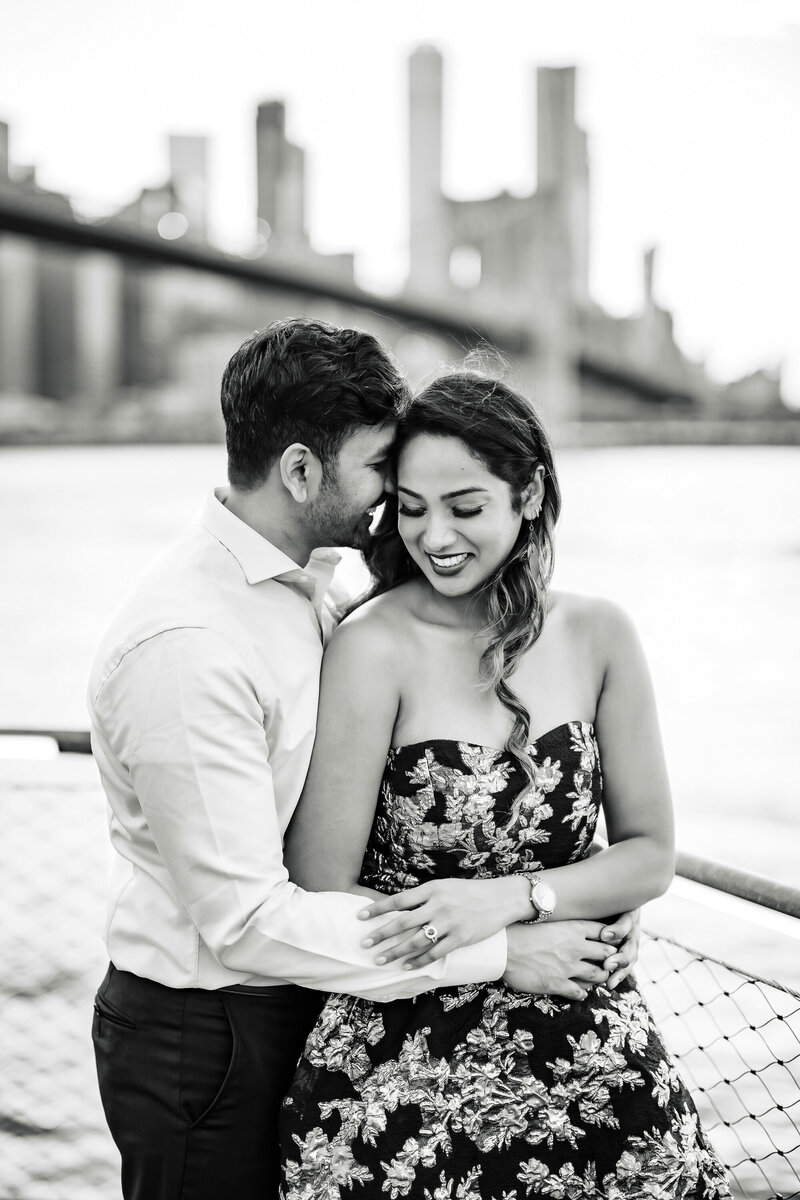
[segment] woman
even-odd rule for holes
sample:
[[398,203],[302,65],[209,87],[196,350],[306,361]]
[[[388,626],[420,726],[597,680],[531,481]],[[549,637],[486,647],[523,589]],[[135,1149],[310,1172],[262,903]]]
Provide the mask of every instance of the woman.
[[[628,619],[607,601],[549,591],[559,493],[548,442],[530,405],[505,384],[464,372],[444,376],[425,388],[402,413],[397,446],[397,501],[386,508],[372,554],[375,594],[342,624],[326,653],[317,739],[307,787],[286,848],[291,872],[305,887],[388,893],[369,913],[392,913],[378,948],[383,958],[427,962],[460,942],[465,911],[474,915],[475,939],[515,920],[601,918],[642,904],[667,889],[674,866],[669,793],[648,670]],[[615,991],[602,970],[595,985],[576,985],[574,999],[517,993],[501,982],[447,989],[387,1005],[333,995],[322,1011],[283,1107],[285,1200],[348,1196],[516,1200],[523,1197],[727,1197],[725,1178],[634,982],[627,978]],[[588,855],[601,805],[609,848]]]

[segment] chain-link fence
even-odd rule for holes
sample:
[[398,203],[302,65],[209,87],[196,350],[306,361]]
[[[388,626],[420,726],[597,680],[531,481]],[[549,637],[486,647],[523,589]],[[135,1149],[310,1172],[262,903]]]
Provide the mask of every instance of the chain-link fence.
[[728,1170],[735,1195],[752,1199],[786,1200],[800,1196],[800,995],[788,988],[753,976],[665,937],[650,935],[643,943],[637,975],[646,985],[647,1000],[698,1106],[702,1122]]
[[92,758],[78,755],[59,755],[48,760],[0,761],[0,877],[2,884],[0,935],[0,1073],[0,1200],[117,1200],[120,1194],[118,1160],[104,1121],[96,1084],[91,1036],[92,998],[107,966],[101,937],[109,850],[104,801]]
[[[40,761],[0,761],[0,877],[3,881],[0,1004],[0,1200],[119,1200],[117,1155],[106,1129],[97,1092],[90,1033],[93,995],[106,967],[101,937],[108,856],[104,801],[90,757],[64,754]],[[667,1042],[695,1096],[706,1129],[729,1170],[734,1194],[747,1200],[789,1200],[800,1193],[800,996],[790,989],[757,978],[659,935],[645,938],[637,973]]]

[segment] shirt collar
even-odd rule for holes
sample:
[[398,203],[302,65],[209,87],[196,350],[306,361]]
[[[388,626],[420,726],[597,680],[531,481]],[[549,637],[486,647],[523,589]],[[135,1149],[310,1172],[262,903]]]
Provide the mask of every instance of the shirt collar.
[[201,519],[204,528],[224,546],[238,562],[249,584],[255,584],[272,578],[296,588],[308,597],[318,614],[335,568],[341,557],[336,551],[326,548],[318,548],[312,551],[308,564],[304,568],[227,509],[224,503],[227,493],[227,488],[217,488],[206,500]]

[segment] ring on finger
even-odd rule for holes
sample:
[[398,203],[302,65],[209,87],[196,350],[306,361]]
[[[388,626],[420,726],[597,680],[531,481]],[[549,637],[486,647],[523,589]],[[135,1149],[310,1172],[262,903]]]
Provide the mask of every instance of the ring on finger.
[[427,924],[423,926],[422,931],[424,935],[431,943],[435,943],[438,939],[439,935],[436,927],[431,924]]

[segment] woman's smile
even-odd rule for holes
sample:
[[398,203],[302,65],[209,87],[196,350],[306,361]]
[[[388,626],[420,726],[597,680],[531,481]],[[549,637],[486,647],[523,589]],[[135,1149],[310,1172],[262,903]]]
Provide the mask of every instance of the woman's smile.
[[450,575],[458,573],[471,556],[465,552],[446,556],[438,555],[429,552],[428,557],[432,565],[435,572],[440,575]]

